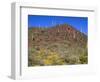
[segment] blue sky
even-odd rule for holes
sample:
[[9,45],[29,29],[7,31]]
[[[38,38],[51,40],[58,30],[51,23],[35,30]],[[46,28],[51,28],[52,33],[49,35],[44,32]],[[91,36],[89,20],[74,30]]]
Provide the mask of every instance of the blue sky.
[[71,25],[72,26],[78,30],[84,32],[82,33],[88,34],[88,18],[86,17],[78,17],[64,16],[50,16],[36,15],[28,15],[28,28],[39,27],[43,27],[50,28],[52,26],[59,24],[66,24],[64,23]]

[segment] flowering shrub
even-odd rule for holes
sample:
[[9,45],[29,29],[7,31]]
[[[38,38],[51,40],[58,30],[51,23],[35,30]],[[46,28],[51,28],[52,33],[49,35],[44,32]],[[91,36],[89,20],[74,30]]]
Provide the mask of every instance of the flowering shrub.
[[32,58],[34,59],[31,59],[35,61],[31,61],[31,64],[34,65],[61,65],[65,63],[64,59],[56,52],[51,52],[49,49],[48,51],[45,49],[39,49],[41,50],[37,51],[37,54],[34,54]]

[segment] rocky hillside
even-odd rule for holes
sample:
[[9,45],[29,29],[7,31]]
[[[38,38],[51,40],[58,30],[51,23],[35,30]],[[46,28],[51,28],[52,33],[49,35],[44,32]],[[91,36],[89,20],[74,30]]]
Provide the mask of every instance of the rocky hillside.
[[[42,28],[44,27],[38,28],[39,27],[29,28],[28,31],[28,43],[29,51],[28,49],[29,57],[29,66],[38,65],[54,65],[71,64],[86,64],[87,62],[87,35],[84,35],[86,34],[80,32],[73,27],[67,24],[60,24],[62,25],[58,25],[48,28]],[[53,61],[52,63],[46,63],[43,61],[49,58],[47,56],[51,53],[49,52],[53,53],[57,53],[55,54],[60,57],[63,62],[62,63],[58,63]],[[41,59],[37,61],[37,59],[35,62],[35,58],[34,60],[36,54],[40,54],[37,52],[40,52],[42,49],[44,56],[45,54],[45,58],[41,57]],[[50,60],[51,59],[47,60],[50,61]],[[55,60],[57,61],[56,58]]]

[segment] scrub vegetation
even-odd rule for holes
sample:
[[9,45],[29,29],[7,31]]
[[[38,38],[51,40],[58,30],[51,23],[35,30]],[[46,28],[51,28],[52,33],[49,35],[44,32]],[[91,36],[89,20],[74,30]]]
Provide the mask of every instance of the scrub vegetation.
[[88,57],[87,40],[87,35],[86,35],[83,33],[82,33],[75,29],[71,26],[67,24],[60,24],[62,25],[57,25],[53,27],[47,28],[45,28],[41,27],[43,28],[36,27],[32,28],[28,28],[28,66],[41,66],[62,65],[70,65],[83,64],[87,64],[88,62]]

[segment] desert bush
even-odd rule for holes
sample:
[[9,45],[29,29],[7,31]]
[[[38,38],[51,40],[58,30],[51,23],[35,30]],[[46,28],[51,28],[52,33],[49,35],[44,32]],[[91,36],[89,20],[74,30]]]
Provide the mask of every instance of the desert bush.
[[33,65],[31,66],[38,65],[61,65],[65,63],[64,59],[56,52],[53,52],[49,50],[43,49],[39,49],[41,50],[37,51],[37,53],[33,55],[29,56],[29,65]]
[[65,63],[63,58],[61,58],[61,56],[56,52],[49,52],[46,58],[45,60],[44,58],[44,65],[61,65]]
[[82,64],[86,64],[87,62],[87,56],[80,56],[80,63]]
[[81,64],[85,64],[88,63],[88,53],[86,48],[83,53],[79,56],[80,62]]
[[71,56],[69,57],[65,57],[65,62],[70,65],[74,64],[78,64],[79,62],[78,58],[76,57],[78,56]]

